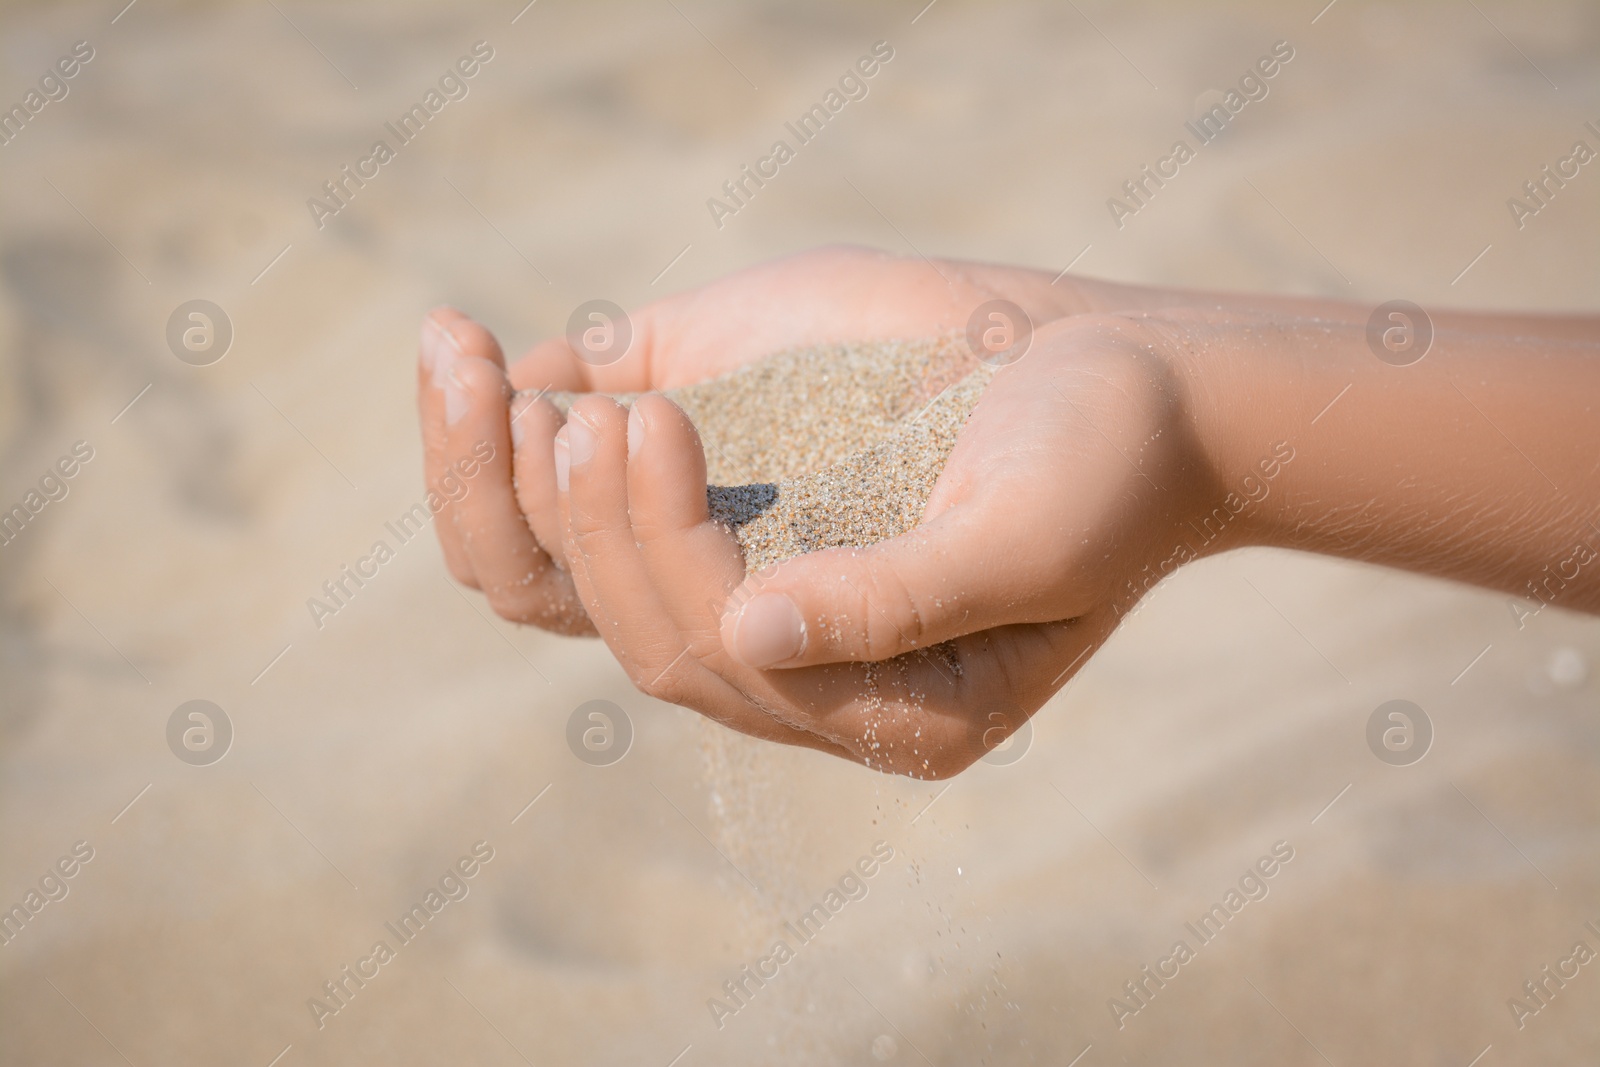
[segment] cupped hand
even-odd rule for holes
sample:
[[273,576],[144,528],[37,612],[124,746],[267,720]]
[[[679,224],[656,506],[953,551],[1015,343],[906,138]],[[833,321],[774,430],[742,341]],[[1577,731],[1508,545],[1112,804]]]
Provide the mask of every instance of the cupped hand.
[[1038,330],[1030,352],[994,377],[963,430],[917,529],[874,546],[809,553],[750,576],[733,534],[708,516],[704,454],[684,413],[661,396],[642,396],[628,412],[604,396],[581,398],[555,439],[555,484],[564,546],[575,588],[602,635],[639,689],[754,735],[817,747],[887,771],[925,778],[948,777],[980,757],[1042,705],[1107,637],[1140,589],[1138,576],[1172,555],[1186,521],[1216,497],[1216,482],[1187,426],[1183,383],[1169,358],[1170,336],[1155,320],[1095,313],[1063,319]]
[[[424,322],[418,371],[419,409],[423,431],[426,485],[444,501],[435,525],[449,569],[458,582],[483,590],[495,612],[509,619],[567,633],[594,633],[569,575],[557,510],[551,447],[564,418],[548,400],[513,396],[513,391],[644,392],[704,381],[779,350],[831,341],[930,336],[963,329],[979,305],[1000,297],[1019,305],[1038,326],[1066,315],[1110,306],[1116,287],[1022,268],[904,257],[853,247],[825,247],[773,261],[645,306],[629,314],[633,341],[618,361],[600,365],[559,336],[540,343],[509,368],[490,331],[451,308],[436,309]],[[478,470],[472,457],[490,444],[493,457]],[[462,496],[451,478],[469,485]]]

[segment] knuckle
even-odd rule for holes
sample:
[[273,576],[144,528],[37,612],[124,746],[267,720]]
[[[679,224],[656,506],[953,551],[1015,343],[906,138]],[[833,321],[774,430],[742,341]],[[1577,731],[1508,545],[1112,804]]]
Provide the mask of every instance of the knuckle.
[[646,694],[654,699],[667,703],[678,705],[682,703],[684,690],[680,683],[668,679],[660,679],[643,690]]
[[605,549],[610,528],[609,524],[599,517],[579,509],[573,509],[569,519],[569,525],[573,544],[579,554],[589,556],[601,552]]
[[906,650],[920,647],[925,631],[924,621],[914,596],[899,575],[886,566],[862,570],[857,583],[861,605],[855,616],[856,630],[861,647],[870,660],[885,659]]
[[676,531],[674,527],[666,522],[652,518],[632,517],[631,521],[633,536],[636,543],[641,546],[650,545],[660,541]]
[[645,695],[667,703],[681,704],[687,694],[682,675],[674,663],[664,668],[656,667],[640,667],[629,672],[635,688]]

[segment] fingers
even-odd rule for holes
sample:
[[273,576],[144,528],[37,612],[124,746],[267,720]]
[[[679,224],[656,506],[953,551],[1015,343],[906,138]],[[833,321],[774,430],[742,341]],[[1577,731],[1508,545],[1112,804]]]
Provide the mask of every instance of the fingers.
[[[706,466],[700,438],[684,412],[660,394],[647,394],[634,403],[628,417],[628,486],[629,514],[639,546],[670,606],[680,590],[692,589],[696,595],[688,599],[706,609],[694,623],[714,634],[725,596],[744,576],[744,562],[738,543],[724,526],[710,521],[706,491]],[[679,618],[680,628],[691,621]]]
[[689,706],[748,734],[821,749],[880,770],[928,779],[949,777],[973,762],[1019,727],[1082,662],[1104,632],[1089,620],[1000,627],[882,663],[846,663],[783,671],[756,671],[726,655],[716,632],[722,594],[744,570],[736,541],[706,513],[703,455],[692,427],[676,407],[660,397],[646,396],[630,416],[601,396],[580,400],[556,442],[559,494],[574,576],[598,627],[640,688],[653,695]]
[[734,596],[743,606],[723,619],[721,631],[726,648],[741,662],[754,667],[796,667],[835,662],[882,660],[1005,623],[1036,620],[1019,617],[1016,606],[1031,599],[1018,557],[1026,548],[1008,544],[1003,524],[985,520],[988,509],[971,500],[904,535],[866,548],[840,548],[804,555],[778,565],[774,571],[750,577]]
[[[418,402],[424,449],[424,485],[443,505],[436,515],[435,528],[448,569],[457,581],[476,588],[477,583],[470,561],[453,522],[455,509],[451,494],[442,491],[441,482],[451,461],[446,453],[447,401],[445,388],[450,370],[462,348],[449,331],[452,326],[467,321],[464,315],[452,308],[440,306],[425,316],[420,340],[418,370]],[[455,411],[459,412],[459,399]]]
[[[555,440],[555,471],[567,553],[575,582],[598,630],[636,685],[650,696],[691,707],[751,735],[843,754],[844,750],[822,738],[787,726],[762,712],[734,688],[703,665],[701,655],[715,651],[714,624],[703,625],[698,634],[682,632],[665,609],[641,551],[630,514],[627,412],[607,397],[580,398]],[[678,489],[699,494],[704,508],[703,464],[697,485],[679,482]],[[652,514],[643,517],[646,530],[676,528]],[[703,596],[700,601],[708,617],[713,615]]]
[[454,323],[448,332],[461,348],[445,377],[445,457],[449,462],[440,479],[440,489],[453,503],[450,519],[478,587],[483,590],[495,612],[506,618],[568,633],[587,631],[585,616],[566,575],[554,567],[535,539],[514,497],[508,401],[510,392],[491,337],[480,325],[464,320]]
[[686,680],[693,677],[692,658],[679,634],[662,612],[638,552],[628,514],[626,438],[626,411],[606,396],[582,397],[572,408],[566,424],[554,437],[554,468],[566,551],[579,592],[595,614],[596,627],[636,684],[647,693],[676,703],[689,694]]
[[706,466],[700,439],[684,412],[661,395],[649,394],[636,400],[628,419],[628,514],[637,548],[662,609],[693,649],[700,664],[726,682],[765,717],[776,719],[787,727],[839,741],[837,733],[823,728],[821,710],[838,706],[842,695],[838,679],[794,678],[786,691],[778,694],[767,679],[727,656],[718,633],[729,590],[737,586],[746,573],[742,550],[728,527],[711,520],[707,502]]
[[996,374],[964,426],[928,500],[923,524],[899,537],[863,548],[827,550],[785,562],[772,574],[748,578],[735,596],[745,603],[721,624],[725,646],[742,663],[765,668],[880,660],[996,626],[1074,619],[1109,598],[1122,576],[1148,556],[1160,560],[1171,525],[1162,511],[1175,499],[1160,484],[1183,486],[1196,480],[1187,470],[1162,470],[1163,444],[1176,436],[1158,409],[1165,392],[1145,380],[1146,370],[1121,347],[1110,349],[1101,333],[1122,323],[1086,320],[1084,325],[1054,331],[1071,359],[1030,358]]
[[[598,348],[592,353],[581,347],[583,335],[579,335],[580,347],[576,349],[565,335],[542,340],[510,369],[510,380],[517,390],[639,392],[650,388],[652,338],[659,318],[668,313],[669,301],[658,301],[615,320],[600,312],[593,313],[608,345],[614,344],[622,350]],[[625,333],[626,347],[620,346]]]
[[539,342],[521,359],[510,367],[509,376],[512,386],[517,390],[540,390],[577,392],[590,391],[594,388],[586,371],[587,367],[569,345],[565,337],[556,337]]
[[712,521],[707,506],[704,456],[695,430],[683,412],[660,395],[645,395],[635,403],[628,419],[627,493],[633,539],[657,599],[679,633],[686,636],[696,662],[737,691],[741,715],[729,724],[751,732],[748,724],[773,722],[825,739],[857,761],[878,767],[908,767],[919,749],[931,753],[939,717],[928,710],[960,698],[958,668],[932,660],[882,665],[833,665],[805,671],[764,672],[744,666],[726,655],[717,633],[727,594],[744,574],[743,555],[735,538],[722,524]]
[[517,502],[540,547],[558,567],[565,569],[565,554],[558,511],[553,456],[554,438],[566,419],[549,400],[522,393],[514,398],[511,407],[511,430],[514,478]]

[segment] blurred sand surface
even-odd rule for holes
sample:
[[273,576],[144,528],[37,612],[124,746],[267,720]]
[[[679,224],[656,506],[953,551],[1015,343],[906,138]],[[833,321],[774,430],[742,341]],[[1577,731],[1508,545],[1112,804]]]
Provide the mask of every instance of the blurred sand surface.
[[[1600,1060],[1600,972],[1589,966],[1519,1032],[1505,1002],[1600,920],[1600,623],[1549,608],[1520,628],[1504,597],[1349,564],[1262,551],[1215,558],[1167,583],[1039,717],[1027,756],[934,785],[886,778],[806,752],[761,748],[633,692],[602,646],[510,627],[450,584],[431,534],[413,541],[319,631],[305,602],[422,495],[411,364],[421,313],[449,301],[494,325],[511,352],[561,329],[575,304],[599,295],[630,305],[826,240],[1041,266],[1133,281],[1477,306],[1600,309],[1600,175],[1590,168],[1520,232],[1504,201],[1600,118],[1600,12],[1587,3],[1367,4],[1286,4],[936,3],[859,4],[571,3],[444,5],[140,3],[7,5],[0,20],[0,101],[8,105],[82,38],[97,56],[0,157],[0,500],[8,508],[78,439],[96,457],[0,557],[0,901],[9,907],[80,839],[96,856],[0,955],[0,1060],[8,1064],[644,1064],[1441,1064],[1572,1064]],[[1104,202],[1280,38],[1297,52],[1261,100],[1119,231]],[[872,87],[719,231],[704,203],[879,39],[896,49]],[[495,59],[321,232],[304,203],[480,39]],[[881,839],[897,857],[720,1032],[706,1002]],[[1280,839],[1296,858],[1120,1032],[1106,1005]],[[306,1004],[480,839],[495,850],[469,887],[319,1030]],[[237,334],[227,358],[205,369],[179,363],[162,339],[171,309],[198,296],[225,307]],[[563,740],[572,709],[599,697],[626,708],[637,730],[630,754],[608,769],[580,764]],[[1391,768],[1366,749],[1367,716],[1394,697],[1422,705],[1437,734],[1420,764]],[[168,715],[194,697],[222,705],[237,733],[224,761],[191,768],[166,748]]]

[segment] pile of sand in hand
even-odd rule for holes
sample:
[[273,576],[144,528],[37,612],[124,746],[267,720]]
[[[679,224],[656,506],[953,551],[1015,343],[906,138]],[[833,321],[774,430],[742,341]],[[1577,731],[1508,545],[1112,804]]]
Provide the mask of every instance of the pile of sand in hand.
[[[832,344],[781,352],[710,381],[663,392],[686,412],[700,435],[706,453],[710,513],[735,532],[750,571],[805,553],[831,547],[864,546],[900,535],[916,525],[960,431],[995,371],[972,357],[961,334],[936,339]],[[549,397],[565,412],[576,394],[560,393]]]

